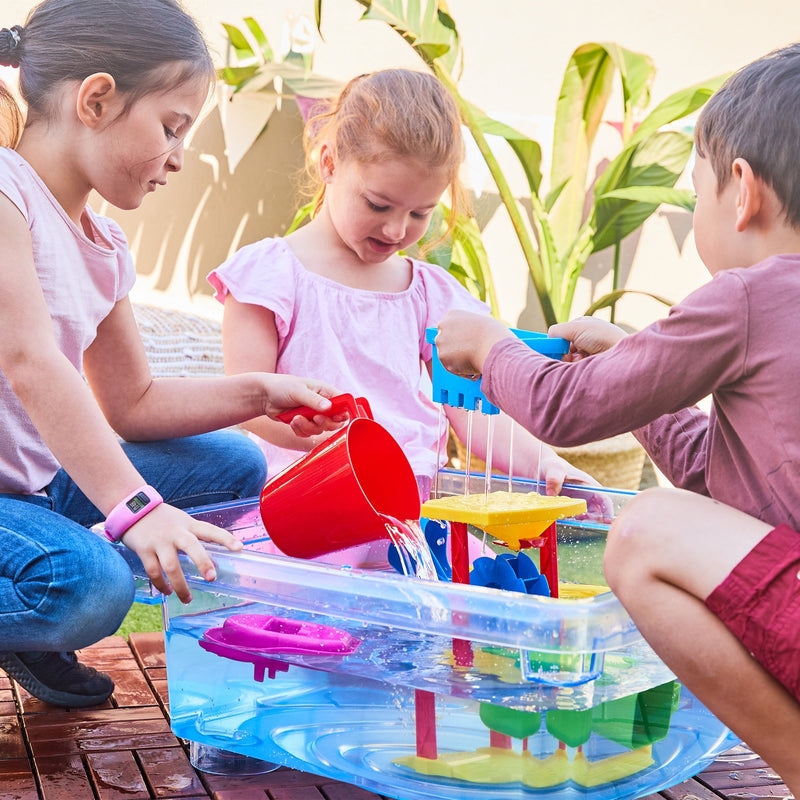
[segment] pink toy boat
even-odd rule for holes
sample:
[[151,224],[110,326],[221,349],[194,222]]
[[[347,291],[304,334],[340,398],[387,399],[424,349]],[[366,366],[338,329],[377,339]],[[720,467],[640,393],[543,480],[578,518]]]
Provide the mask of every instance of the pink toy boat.
[[266,615],[243,614],[231,616],[225,620],[223,626],[206,630],[199,644],[203,649],[231,660],[254,663],[254,679],[260,682],[264,680],[265,672],[271,680],[279,672],[287,672],[289,665],[261,654],[269,653],[286,654],[349,655],[359,646],[360,641],[344,631],[329,626]]
[[211,628],[204,633],[204,641],[226,646],[260,651],[266,653],[301,654],[325,654],[346,655],[352,653],[361,642],[344,631],[329,626],[266,615],[242,614],[228,617],[221,628]]

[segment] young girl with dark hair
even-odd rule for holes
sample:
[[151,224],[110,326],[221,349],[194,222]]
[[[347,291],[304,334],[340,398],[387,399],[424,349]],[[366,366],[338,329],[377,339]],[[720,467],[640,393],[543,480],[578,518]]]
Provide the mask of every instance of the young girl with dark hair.
[[[33,10],[24,26],[0,29],[0,64],[19,68],[19,89],[26,106],[25,122],[5,87],[0,86],[6,138],[0,151],[0,318],[4,334],[0,339],[0,666],[34,696],[66,707],[104,702],[114,688],[109,677],[79,664],[73,652],[114,632],[131,604],[134,582],[125,561],[107,542],[85,530],[106,517],[106,535],[135,551],[156,587],[187,602],[191,597],[177,556],[186,552],[206,580],[214,580],[214,565],[201,542],[241,547],[230,533],[195,520],[179,508],[256,495],[266,477],[262,454],[242,434],[217,429],[304,404],[325,411],[332,390],[319,382],[255,372],[219,379],[152,379],[128,297],[136,274],[121,228],[86,205],[92,189],[118,208],[133,209],[182,167],[184,139],[209,95],[215,71],[197,24],[172,0],[46,0]],[[318,432],[333,424],[319,416],[306,431]]]

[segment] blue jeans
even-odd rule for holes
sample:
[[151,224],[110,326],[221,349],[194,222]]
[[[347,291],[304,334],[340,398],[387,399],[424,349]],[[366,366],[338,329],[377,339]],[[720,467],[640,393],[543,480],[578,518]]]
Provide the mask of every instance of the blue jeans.
[[[62,469],[46,489],[46,496],[0,494],[0,651],[69,651],[83,648],[115,632],[131,606],[134,590],[133,576],[126,562],[105,539],[85,529],[105,519]],[[222,431],[199,436],[145,443],[123,443],[124,450],[147,483],[157,488],[167,503],[184,508],[257,496],[266,480],[266,464],[261,450],[240,432]]]

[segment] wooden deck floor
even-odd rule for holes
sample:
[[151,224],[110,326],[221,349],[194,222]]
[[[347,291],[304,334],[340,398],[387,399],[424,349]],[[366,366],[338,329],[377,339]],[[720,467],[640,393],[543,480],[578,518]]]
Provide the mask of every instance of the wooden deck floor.
[[[82,652],[80,659],[112,675],[117,686],[111,701],[99,708],[70,711],[54,708],[34,699],[0,671],[0,800],[201,800],[378,800],[378,795],[350,785],[286,768],[259,777],[231,778],[200,774],[192,768],[185,743],[175,737],[169,728],[167,682],[162,634],[133,634],[129,640],[113,636]],[[648,800],[752,800],[789,797],[788,791],[772,770],[746,746],[739,746],[720,757],[712,766],[694,778],[653,796]]]

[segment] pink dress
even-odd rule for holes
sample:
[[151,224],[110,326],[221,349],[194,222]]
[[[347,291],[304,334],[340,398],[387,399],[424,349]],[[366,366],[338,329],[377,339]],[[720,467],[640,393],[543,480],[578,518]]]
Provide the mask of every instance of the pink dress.
[[[243,248],[208,276],[221,303],[229,291],[237,301],[261,306],[274,312],[279,341],[276,372],[324,380],[344,392],[368,398],[375,418],[398,440],[418,478],[429,481],[440,466],[436,462],[439,410],[432,402],[428,374],[423,365],[431,359],[431,346],[425,342],[425,328],[435,327],[448,310],[456,308],[488,314],[488,307],[469,293],[444,268],[410,258],[414,272],[408,289],[397,293],[381,293],[347,287],[305,269],[284,239],[265,239]],[[303,453],[282,449],[255,437],[266,454],[270,476],[278,473]]]

